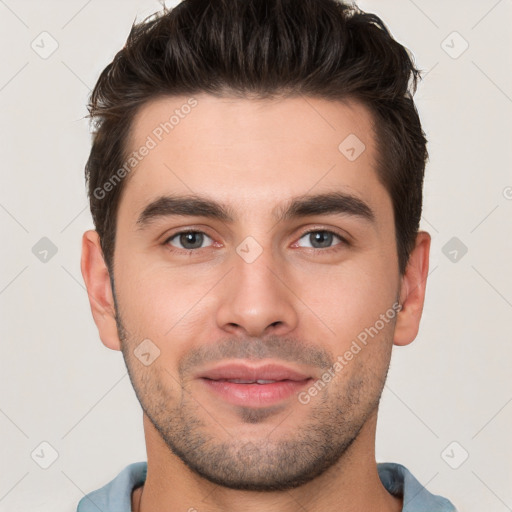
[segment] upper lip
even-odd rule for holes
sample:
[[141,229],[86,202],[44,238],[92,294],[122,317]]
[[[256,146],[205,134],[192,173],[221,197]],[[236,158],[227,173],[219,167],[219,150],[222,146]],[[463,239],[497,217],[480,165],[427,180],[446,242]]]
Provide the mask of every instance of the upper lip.
[[206,378],[214,380],[229,379],[254,380],[277,380],[275,381],[285,380],[302,381],[311,377],[295,369],[278,364],[270,363],[259,366],[252,366],[240,363],[226,363],[201,372],[198,376],[200,378]]

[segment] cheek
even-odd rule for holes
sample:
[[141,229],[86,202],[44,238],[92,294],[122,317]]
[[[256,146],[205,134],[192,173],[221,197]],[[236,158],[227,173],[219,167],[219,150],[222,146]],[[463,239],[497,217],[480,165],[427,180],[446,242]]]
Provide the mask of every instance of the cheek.
[[189,268],[173,268],[163,264],[152,264],[150,267],[142,255],[139,259],[133,258],[128,261],[119,261],[119,271],[116,271],[116,289],[123,318],[126,324],[131,327],[132,332],[137,332],[139,336],[159,340],[163,343],[175,337],[185,329],[190,329],[190,325],[202,325],[199,321],[205,310],[205,295],[217,280],[212,272],[193,270]]
[[[339,343],[344,343],[348,342],[366,328],[374,325],[376,321],[392,307],[396,300],[398,289],[398,273],[391,270],[385,259],[370,256],[342,264],[337,267],[331,267],[324,272],[311,273],[308,279],[296,280],[301,285],[298,294],[304,302],[329,328],[334,339]],[[387,315],[393,317],[394,312],[390,311]]]

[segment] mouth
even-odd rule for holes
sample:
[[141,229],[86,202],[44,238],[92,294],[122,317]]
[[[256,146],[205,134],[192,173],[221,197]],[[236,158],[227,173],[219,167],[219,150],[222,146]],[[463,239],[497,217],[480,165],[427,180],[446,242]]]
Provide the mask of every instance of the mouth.
[[267,364],[263,366],[256,367],[243,364],[232,363],[212,368],[201,373],[198,377],[206,386],[210,392],[225,401],[234,405],[250,407],[265,407],[284,400],[297,393],[312,381],[312,377],[297,369],[276,364]]

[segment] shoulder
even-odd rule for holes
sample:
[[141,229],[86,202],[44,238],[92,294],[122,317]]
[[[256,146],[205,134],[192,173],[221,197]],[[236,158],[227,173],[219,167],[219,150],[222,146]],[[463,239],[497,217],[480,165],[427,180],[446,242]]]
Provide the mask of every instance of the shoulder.
[[455,507],[448,499],[441,496],[430,493],[412,474],[405,466],[397,463],[377,463],[377,467],[380,478],[384,486],[391,494],[403,497],[403,508],[402,512],[457,512]]
[[78,503],[77,512],[97,512],[98,510],[109,510],[109,512],[131,512],[131,494],[134,489],[144,483],[146,479],[147,469],[147,462],[137,462],[127,466],[111,481],[99,489],[86,494]]

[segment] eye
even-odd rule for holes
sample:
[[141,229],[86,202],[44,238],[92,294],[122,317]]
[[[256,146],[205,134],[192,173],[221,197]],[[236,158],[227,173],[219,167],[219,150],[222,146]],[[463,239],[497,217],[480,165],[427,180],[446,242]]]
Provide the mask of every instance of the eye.
[[311,244],[309,245],[302,245],[302,247],[310,247],[316,249],[328,249],[333,248],[332,245],[334,239],[338,239],[341,243],[336,244],[334,248],[338,245],[344,245],[349,244],[344,238],[337,234],[331,231],[327,230],[312,230],[303,234],[299,241],[304,239]]
[[204,233],[199,231],[183,231],[174,234],[165,241],[165,243],[182,250],[191,250],[196,249],[203,248],[203,244],[206,238],[211,241],[212,239]]

